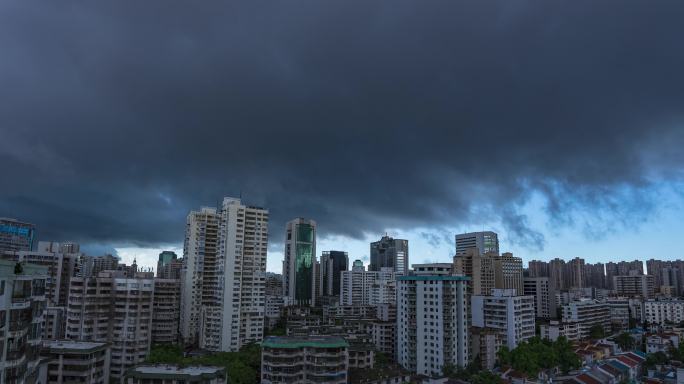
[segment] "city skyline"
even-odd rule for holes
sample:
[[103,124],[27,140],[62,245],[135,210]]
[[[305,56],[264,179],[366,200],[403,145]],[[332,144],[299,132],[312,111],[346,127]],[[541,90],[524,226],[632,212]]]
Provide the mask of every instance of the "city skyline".
[[440,384],[684,384],[684,242],[679,241],[684,230],[684,1],[464,1],[366,0],[232,1],[44,2],[0,0],[0,384],[126,383],[285,384]]

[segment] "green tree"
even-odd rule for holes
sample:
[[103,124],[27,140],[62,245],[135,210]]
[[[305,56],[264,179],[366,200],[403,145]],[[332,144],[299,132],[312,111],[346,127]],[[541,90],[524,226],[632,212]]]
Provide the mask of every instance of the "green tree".
[[375,365],[378,368],[383,368],[387,366],[389,362],[389,360],[385,354],[381,352],[377,352],[374,359]]
[[635,344],[634,340],[629,333],[623,332],[615,338],[615,341],[618,345],[623,351],[627,351],[633,349]]
[[605,331],[602,325],[598,324],[593,326],[589,329],[591,339],[600,339],[604,337],[605,337]]
[[497,357],[500,364],[501,365],[510,365],[511,363],[512,355],[511,357],[511,352],[507,346],[502,346],[497,353]]
[[457,372],[457,370],[456,366],[451,363],[447,363],[443,365],[442,370],[442,375],[451,378],[455,378],[455,376]]
[[160,363],[173,364],[181,366],[198,365],[205,365],[225,367],[230,384],[255,384],[259,382],[259,372],[261,360],[261,351],[259,345],[255,344],[248,344],[242,348],[239,352],[222,352],[196,357],[183,357],[181,346],[173,345],[154,345],[146,361],[150,363]]
[[646,358],[645,365],[647,368],[651,368],[655,366],[656,365],[661,365],[667,363],[669,360],[667,355],[663,352],[660,351],[655,353],[647,354]]
[[489,371],[481,371],[476,374],[470,377],[470,382],[473,384],[502,384],[502,379],[497,375]]
[[561,336],[553,343],[553,347],[557,355],[559,368],[563,373],[567,373],[571,370],[579,368],[581,365],[581,360],[574,352],[571,344],[565,337]]
[[684,361],[684,341],[679,343],[678,347],[673,349],[672,352],[672,358],[675,360]]

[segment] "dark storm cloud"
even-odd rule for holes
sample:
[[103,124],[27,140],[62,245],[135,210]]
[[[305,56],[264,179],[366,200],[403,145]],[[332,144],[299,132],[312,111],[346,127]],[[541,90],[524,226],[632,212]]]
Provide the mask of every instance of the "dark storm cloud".
[[615,218],[623,224],[648,215],[652,192],[668,181],[681,181],[682,138],[684,2],[607,1],[603,2],[410,1],[50,2],[5,1],[0,6],[0,156],[2,167],[0,214],[37,222],[44,238],[103,243],[157,244],[182,240],[185,213],[201,205],[210,205],[223,196],[243,194],[246,201],[272,209],[272,241],[277,241],[284,221],[297,215],[316,218],[323,234],[358,236],[387,228],[442,227],[499,219],[517,243],[542,248],[545,239],[520,211],[534,191],[541,193],[552,224],[581,225],[596,234]]

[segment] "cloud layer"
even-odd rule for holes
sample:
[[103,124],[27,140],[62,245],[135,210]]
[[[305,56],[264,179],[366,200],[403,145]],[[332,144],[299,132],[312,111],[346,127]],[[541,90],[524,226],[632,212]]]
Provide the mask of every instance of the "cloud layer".
[[357,237],[388,228],[436,227],[499,219],[518,243],[539,249],[546,240],[520,210],[535,192],[542,196],[545,212],[553,224],[579,225],[590,234],[601,234],[606,225],[644,220],[658,200],[655,191],[681,180],[684,90],[683,3],[630,1],[573,2],[329,1],[266,2],[257,0],[226,2],[118,2],[106,3],[5,1],[0,6],[0,161],[3,165],[0,213],[38,223],[43,238],[144,245],[180,242],[188,210],[213,203],[225,195],[242,195],[247,202],[268,207],[272,213],[272,241],[278,241],[283,222],[298,215],[316,218],[323,234]]

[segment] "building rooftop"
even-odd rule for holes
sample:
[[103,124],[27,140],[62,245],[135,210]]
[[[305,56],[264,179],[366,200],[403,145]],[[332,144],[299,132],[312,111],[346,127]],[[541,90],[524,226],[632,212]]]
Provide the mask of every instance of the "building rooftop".
[[194,366],[180,367],[175,365],[159,364],[154,365],[140,365],[130,369],[126,375],[127,377],[157,379],[191,379],[195,380],[200,379],[208,379],[225,376],[225,372],[224,368],[212,366]]
[[270,336],[265,338],[262,343],[262,347],[275,348],[302,348],[306,347],[321,348],[348,348],[349,344],[346,340],[340,337],[332,336],[317,336],[302,338],[298,337],[280,336]]
[[458,275],[410,275],[408,276],[398,276],[396,280],[405,281],[428,281],[432,280],[443,281],[466,281],[470,280],[470,277]]
[[43,347],[48,349],[52,352],[71,352],[69,353],[80,352],[87,353],[106,348],[108,344],[104,342],[76,341],[68,340],[53,340],[49,341],[43,341]]

